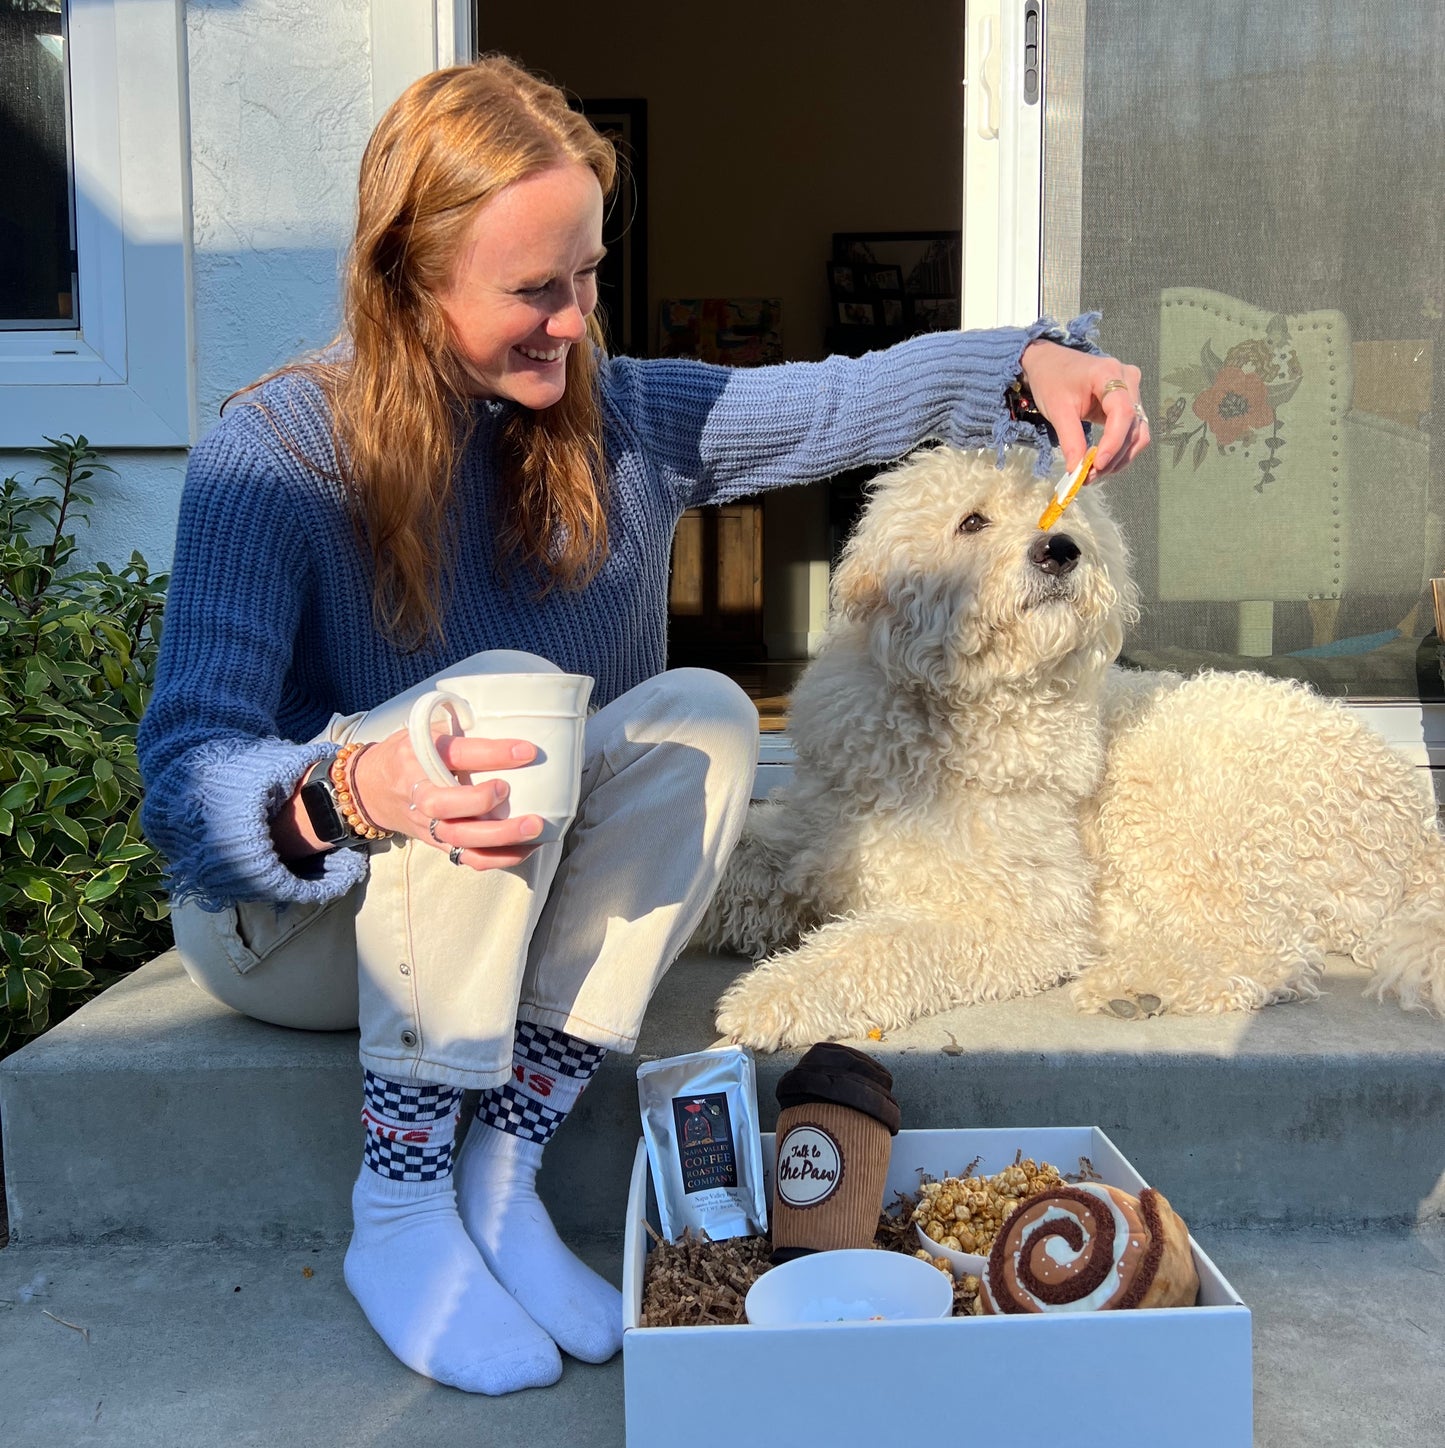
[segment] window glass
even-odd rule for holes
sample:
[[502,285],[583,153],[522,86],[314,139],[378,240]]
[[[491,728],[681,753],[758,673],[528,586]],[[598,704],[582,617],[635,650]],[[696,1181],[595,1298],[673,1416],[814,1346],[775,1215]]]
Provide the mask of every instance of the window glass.
[[0,195],[0,329],[74,328],[76,309],[70,145],[68,135],[64,19],[62,0],[0,0]]
[[1324,692],[1359,699],[1441,698],[1429,579],[1445,572],[1445,331],[1445,6],[1410,0],[1304,0],[1286,7],[1249,0],[1088,0],[1061,95],[1050,80],[1049,106],[1067,117],[1082,163],[1046,175],[1044,203],[1078,215],[1073,255],[1044,255],[1045,285],[1071,267],[1083,304],[1104,311],[1103,345],[1142,366],[1155,443],[1146,459],[1106,486],[1133,547],[1145,610],[1125,657],[1148,668],[1250,667],[1307,680]]

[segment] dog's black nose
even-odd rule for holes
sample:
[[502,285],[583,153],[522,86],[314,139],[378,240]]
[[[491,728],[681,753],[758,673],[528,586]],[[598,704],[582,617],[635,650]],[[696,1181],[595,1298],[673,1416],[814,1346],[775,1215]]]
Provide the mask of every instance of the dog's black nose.
[[1050,533],[1037,538],[1030,547],[1028,556],[1031,563],[1047,574],[1057,576],[1067,574],[1075,567],[1081,554],[1081,549],[1068,535]]

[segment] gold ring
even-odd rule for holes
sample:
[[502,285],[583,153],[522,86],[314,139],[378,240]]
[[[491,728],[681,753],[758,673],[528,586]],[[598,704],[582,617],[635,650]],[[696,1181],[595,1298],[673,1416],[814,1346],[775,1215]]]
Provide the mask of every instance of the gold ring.
[[1108,380],[1104,385],[1101,391],[1101,397],[1106,396],[1112,392],[1118,390],[1127,390],[1128,385],[1124,379],[1115,377]]
[[442,843],[437,832],[437,827],[439,822],[437,818],[431,818],[428,825],[428,831],[432,839],[436,842],[440,844]]

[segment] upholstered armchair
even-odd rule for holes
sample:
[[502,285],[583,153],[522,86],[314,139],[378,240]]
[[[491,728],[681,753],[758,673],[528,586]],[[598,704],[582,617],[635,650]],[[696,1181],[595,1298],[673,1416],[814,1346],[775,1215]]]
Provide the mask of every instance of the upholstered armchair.
[[1236,602],[1239,606],[1238,654],[1262,656],[1272,653],[1274,603],[1307,600],[1318,645],[1332,640],[1341,599],[1348,594],[1399,595],[1415,601],[1438,564],[1439,525],[1429,509],[1429,435],[1413,420],[1356,411],[1353,400],[1356,352],[1345,315],[1331,309],[1292,315],[1271,313],[1229,296],[1198,288],[1172,288],[1161,293],[1160,391],[1155,432],[1159,467],[1159,597],[1164,600]]

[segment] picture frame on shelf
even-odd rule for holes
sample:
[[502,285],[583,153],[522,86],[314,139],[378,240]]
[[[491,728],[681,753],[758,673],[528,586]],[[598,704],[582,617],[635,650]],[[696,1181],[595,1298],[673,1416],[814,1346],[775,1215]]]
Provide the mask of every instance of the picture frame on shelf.
[[611,352],[642,357],[649,353],[647,158],[647,100],[640,98],[583,99],[573,102],[595,128],[613,142],[619,161],[617,186],[604,214],[603,241],[607,252],[598,271],[598,299]]
[[854,297],[859,289],[854,268],[850,264],[832,261],[827,264],[830,296],[836,300]]
[[841,300],[835,303],[836,316],[839,323],[846,326],[873,326],[878,324],[873,300]]
[[904,293],[904,278],[901,266],[893,264],[867,265],[851,268],[860,276],[860,291],[881,295],[901,297]]
[[833,237],[833,260],[863,270],[896,267],[902,275],[901,291],[908,296],[935,297],[959,296],[961,291],[962,231],[947,231],[885,232],[834,232]]

